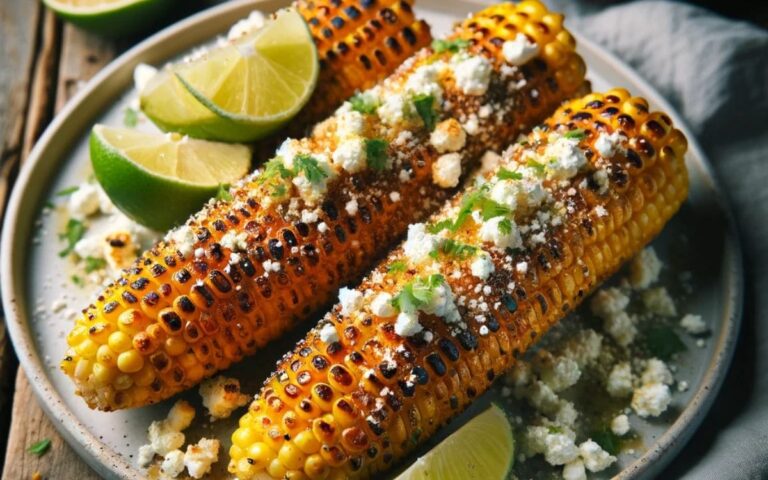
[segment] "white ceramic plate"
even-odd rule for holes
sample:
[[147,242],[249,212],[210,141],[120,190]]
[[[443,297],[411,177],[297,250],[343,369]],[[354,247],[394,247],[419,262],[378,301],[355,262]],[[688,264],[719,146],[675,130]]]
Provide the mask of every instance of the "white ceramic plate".
[[[197,15],[164,30],[121,56],[90,81],[57,117],[43,135],[23,167],[11,199],[2,237],[2,293],[9,331],[21,363],[46,412],[69,443],[101,475],[108,478],[142,478],[143,472],[137,468],[133,457],[139,446],[146,442],[146,428],[152,420],[165,417],[171,401],[137,410],[109,413],[93,412],[75,395],[71,383],[56,366],[65,349],[64,334],[70,329],[71,321],[35,312],[37,304],[47,307],[64,293],[72,307],[87,304],[88,292],[72,288],[67,263],[57,256],[61,219],[54,215],[40,216],[41,206],[59,189],[81,182],[89,168],[87,135],[94,122],[122,125],[122,113],[131,92],[133,68],[140,62],[158,65],[215,37],[253,9],[269,12],[288,3],[284,0],[248,0],[228,3]],[[655,244],[664,257],[675,257],[674,267],[693,272],[696,289],[680,310],[701,313],[714,330],[706,348],[689,347],[676,375],[690,382],[690,391],[676,395],[670,413],[656,421],[634,423],[646,446],[633,456],[621,455],[618,466],[604,473],[627,478],[652,478],[678,452],[702,420],[726,372],[734,346],[740,320],[742,288],[741,257],[731,218],[705,156],[678,115],[652,88],[625,65],[599,47],[579,37],[579,51],[586,61],[595,91],[618,85],[649,99],[651,106],[668,112],[690,140],[688,160],[691,183],[690,199]],[[227,373],[242,379],[245,391],[255,392],[280,355],[304,332],[299,331]],[[480,8],[479,4],[450,0],[418,0],[418,13],[430,23],[436,35],[448,30],[453,22]],[[186,433],[189,440],[212,435],[224,441],[223,458],[228,450],[228,438],[238,415],[229,420],[216,423],[198,422]],[[183,395],[199,407],[196,389]],[[689,239],[688,248],[677,248],[682,234]],[[219,461],[219,472],[223,472],[228,460]],[[485,396],[472,411],[489,399]],[[466,415],[448,427],[456,427]]]

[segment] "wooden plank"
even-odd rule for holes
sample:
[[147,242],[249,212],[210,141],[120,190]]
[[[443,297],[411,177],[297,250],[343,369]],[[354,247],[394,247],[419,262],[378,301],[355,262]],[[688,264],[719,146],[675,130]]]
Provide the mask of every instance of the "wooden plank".
[[[39,471],[44,478],[59,479],[97,480],[99,476],[88,467],[82,459],[63,441],[38,405],[25,375],[20,370],[17,376],[11,427],[9,434],[3,478],[27,479]],[[25,136],[24,152],[29,152],[33,143],[49,119],[44,106],[53,104],[58,112],[76,92],[80,85],[89,79],[114,57],[115,49],[112,43],[81,31],[69,25],[64,25],[61,37],[60,61],[54,64],[58,73],[54,94],[46,96],[48,90],[39,85],[34,90],[28,118],[31,127]],[[45,438],[52,439],[51,448],[42,458],[26,452],[28,445]]]
[[[29,102],[29,84],[35,59],[36,41],[41,7],[39,2],[0,2],[0,28],[4,39],[13,39],[13,41],[4,40],[0,49],[0,222],[4,217],[5,205],[18,169],[21,157],[26,108]],[[0,308],[0,452],[5,451],[7,430],[10,420],[10,412],[16,363],[6,333],[4,317]]]

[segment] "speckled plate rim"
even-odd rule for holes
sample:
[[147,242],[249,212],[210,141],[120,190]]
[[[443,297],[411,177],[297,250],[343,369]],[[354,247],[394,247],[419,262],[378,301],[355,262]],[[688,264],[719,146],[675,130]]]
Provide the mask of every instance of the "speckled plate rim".
[[[0,246],[0,284],[8,331],[20,362],[42,407],[63,437],[96,472],[107,478],[134,478],[141,474],[127,459],[105,446],[68,410],[47,376],[42,359],[37,353],[25,310],[25,276],[26,254],[14,255],[8,252],[26,252],[25,246],[44,190],[62,156],[55,153],[69,150],[72,143],[103,109],[121,93],[130,81],[133,69],[140,62],[157,63],[216,35],[255,7],[269,12],[286,4],[286,0],[238,0],[198,13],[159,32],[117,58],[88,82],[54,119],[38,141],[22,167],[8,205]],[[700,170],[726,220],[723,263],[724,307],[721,317],[723,324],[719,337],[713,339],[715,346],[710,363],[695,394],[676,420],[643,455],[616,476],[621,479],[651,478],[662,470],[682,448],[703,420],[712,404],[728,370],[740,328],[743,298],[743,274],[742,255],[732,214],[722,190],[705,155],[683,120],[659,93],[628,66],[603,48],[576,34],[580,52],[586,58],[601,62],[629,81],[625,87],[644,96],[655,106],[669,113],[677,127],[689,137],[689,166]],[[450,12],[470,4],[475,10],[481,6],[480,2],[421,0],[422,4],[439,4],[436,9]]]

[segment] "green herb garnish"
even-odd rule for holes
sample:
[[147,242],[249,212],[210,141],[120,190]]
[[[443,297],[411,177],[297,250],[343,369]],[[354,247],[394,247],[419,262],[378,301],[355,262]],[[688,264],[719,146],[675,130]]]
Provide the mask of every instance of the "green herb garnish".
[[55,193],[57,194],[54,195],[61,197],[68,196],[75,192],[79,189],[79,186],[72,186],[63,189]]
[[462,50],[468,47],[470,43],[468,40],[462,39],[455,39],[451,40],[437,39],[432,42],[431,46],[435,53],[442,53],[448,51],[453,53],[457,53]]
[[543,174],[545,170],[545,165],[533,159],[528,159],[526,165],[531,168],[535,170],[538,174]]
[[286,168],[281,157],[274,157],[265,164],[263,173],[259,176],[259,182],[262,183],[278,178],[283,179],[288,179],[292,177],[293,173],[290,169]]
[[675,354],[686,350],[686,347],[675,331],[671,327],[663,326],[654,326],[648,329],[645,333],[645,346],[652,355],[662,360],[669,360]]
[[388,142],[385,140],[377,138],[365,139],[365,145],[367,164],[371,169],[379,171],[383,170],[387,164],[388,155],[387,152]]
[[55,208],[55,204],[54,203],[50,201],[46,201],[44,204],[44,207],[51,209],[53,209]]
[[232,201],[233,197],[229,191],[229,184],[219,184],[218,190],[215,197],[216,200],[227,201]]
[[499,222],[498,227],[499,232],[504,235],[507,235],[511,234],[512,230],[512,223],[510,219],[509,218],[505,218]]
[[272,197],[280,197],[284,196],[287,192],[287,186],[284,184],[279,184],[274,186],[272,191],[271,194]]
[[521,173],[508,170],[504,168],[500,168],[496,176],[501,180],[520,180],[524,177]]
[[123,122],[125,126],[130,127],[136,127],[138,123],[138,112],[134,109],[129,107],[125,109],[123,118]]
[[388,273],[396,273],[403,272],[407,270],[407,266],[405,262],[403,261],[395,261],[388,265],[387,269]]
[[89,256],[84,259],[85,265],[85,272],[88,273],[99,270],[103,269],[107,264],[106,260]]
[[312,183],[317,183],[328,177],[328,175],[319,165],[318,161],[310,155],[304,154],[295,155],[293,162],[295,167],[293,172],[297,175],[301,173]]
[[620,450],[620,438],[609,429],[607,427],[591,433],[590,438],[598,444],[603,450],[612,455],[618,454]]
[[62,240],[66,240],[67,244],[66,248],[59,252],[59,257],[64,257],[71,253],[79,240],[82,239],[85,233],[86,229],[85,225],[81,221],[74,219],[70,219],[67,224],[63,233],[59,234],[59,238]]
[[478,247],[471,245],[458,242],[452,239],[444,239],[438,247],[429,254],[434,258],[436,258],[441,254],[451,257],[457,258],[461,260],[471,257],[477,252]]
[[563,138],[572,139],[576,139],[580,140],[586,137],[586,132],[582,129],[575,129],[569,131],[563,135],[565,137]]
[[430,303],[433,297],[435,289],[445,283],[444,277],[439,274],[432,274],[425,278],[421,278],[405,285],[398,295],[392,299],[392,305],[396,307],[402,312],[410,312],[418,309]]
[[80,276],[76,275],[72,275],[71,277],[71,281],[76,285],[80,287],[83,287],[85,283],[83,279]]
[[363,114],[371,114],[375,113],[376,109],[378,108],[378,104],[372,99],[361,94],[354,94],[349,100],[352,110],[356,111]]
[[426,228],[428,232],[432,234],[436,234],[445,229],[452,229],[454,222],[449,219],[445,219],[435,224],[429,225],[428,224]]
[[438,114],[435,110],[435,99],[433,95],[420,94],[413,97],[413,104],[425,127],[430,132],[435,129]]
[[51,445],[51,440],[47,438],[44,439],[30,445],[27,449],[27,453],[28,452],[37,456],[41,456],[45,454],[49,449]]

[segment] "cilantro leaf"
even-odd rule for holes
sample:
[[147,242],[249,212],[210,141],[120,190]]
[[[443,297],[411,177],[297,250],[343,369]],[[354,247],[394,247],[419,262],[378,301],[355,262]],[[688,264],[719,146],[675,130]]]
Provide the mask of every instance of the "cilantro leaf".
[[459,51],[468,47],[470,43],[468,40],[462,39],[455,39],[449,40],[441,39],[437,39],[432,42],[431,46],[435,53],[442,53],[448,51],[454,53],[458,53]]
[[136,127],[138,123],[138,112],[134,109],[129,107],[125,109],[123,119],[123,124],[127,127]]
[[78,241],[83,238],[86,230],[84,223],[76,219],[70,219],[67,224],[63,233],[59,234],[59,238],[62,240],[66,240],[67,246],[63,250],[59,252],[59,257],[65,257],[75,250],[74,248]]
[[57,194],[54,195],[61,197],[68,196],[75,192],[79,189],[79,186],[72,186],[63,189],[55,193]]
[[619,453],[621,439],[608,428],[605,428],[591,433],[590,438],[598,444],[604,450],[611,455],[615,455]]
[[435,289],[445,283],[444,277],[439,274],[432,274],[425,278],[421,278],[405,285],[401,291],[391,301],[392,305],[405,312],[416,310],[430,303],[433,297]]
[[233,197],[229,191],[229,184],[219,184],[218,190],[215,196],[216,200],[228,201],[232,201]]
[[520,180],[524,177],[521,173],[508,170],[504,168],[500,168],[496,176],[501,180]]
[[435,224],[429,225],[427,227],[427,231],[432,234],[436,234],[445,229],[453,230],[453,221],[449,219],[445,219]]
[[374,170],[381,171],[386,167],[388,156],[387,152],[388,142],[385,140],[377,138],[367,139],[365,141],[366,158],[368,166]]
[[403,272],[407,270],[407,266],[405,262],[403,261],[395,261],[388,265],[387,269],[388,273],[396,273]]
[[478,247],[471,245],[458,242],[452,239],[445,239],[436,250],[430,253],[435,258],[440,254],[451,257],[455,257],[462,260],[473,256],[477,252]]
[[51,440],[47,438],[34,443],[27,448],[27,452],[28,452],[37,456],[41,456],[45,454],[49,449],[51,445]]
[[496,217],[508,215],[512,213],[511,209],[491,199],[483,196],[480,200],[480,205],[481,213],[483,220],[489,220]]
[[88,273],[99,270],[105,267],[107,263],[104,259],[89,256],[84,259],[85,263],[85,272]]
[[545,170],[545,165],[533,159],[528,159],[526,165],[531,168],[532,168],[539,174],[543,174]]
[[436,125],[437,117],[437,113],[435,110],[435,99],[433,95],[420,94],[413,97],[413,104],[425,127],[429,132],[433,131]]
[[564,134],[564,138],[571,139],[576,139],[580,140],[586,137],[586,134],[584,130],[579,128],[580,129],[577,129],[571,130]]
[[669,360],[675,354],[686,350],[686,347],[675,331],[671,327],[663,326],[654,326],[648,329],[645,334],[645,346],[652,355],[664,361]]
[[512,230],[512,223],[510,219],[509,218],[505,218],[499,222],[498,227],[499,232],[504,235],[507,235],[511,234]]
[[358,93],[352,96],[349,100],[352,110],[356,111],[363,114],[373,114],[378,107],[377,103],[370,98]]
[[76,275],[72,275],[71,278],[71,280],[76,286],[83,287],[85,283],[84,282],[84,281],[80,276]]
[[277,184],[279,185],[275,185],[271,193],[272,198],[273,197],[280,197],[284,196],[287,192],[287,188],[285,184]]
[[328,177],[328,175],[320,166],[317,159],[307,154],[300,154],[295,156],[293,162],[295,167],[294,170],[295,174],[303,173],[306,178],[312,183],[317,183]]

